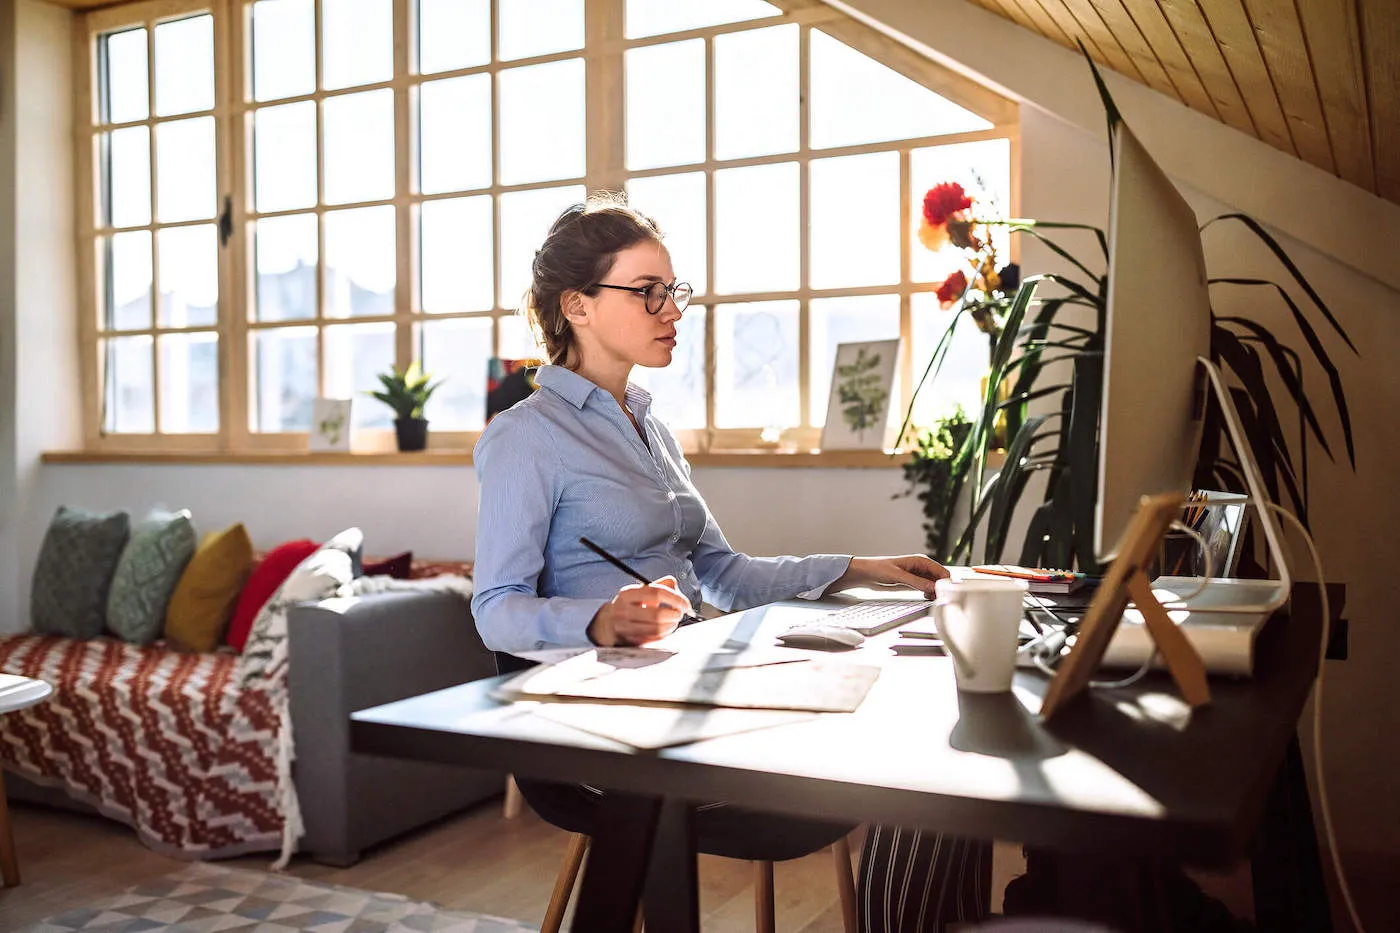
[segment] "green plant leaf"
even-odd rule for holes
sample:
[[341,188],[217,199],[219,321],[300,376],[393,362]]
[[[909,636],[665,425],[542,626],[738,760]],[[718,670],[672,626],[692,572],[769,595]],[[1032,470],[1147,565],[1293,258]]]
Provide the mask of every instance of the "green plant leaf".
[[[1282,263],[1293,278],[1318,308],[1337,333],[1355,353],[1359,352],[1330,310],[1291,259],[1277,242],[1257,221],[1245,214],[1236,212],[1230,212],[1212,219],[1201,226],[1202,232],[1217,222],[1227,220],[1237,220],[1257,235]],[[1283,288],[1273,285],[1282,292]]]
[[1348,407],[1339,372],[1324,348],[1312,326],[1287,291],[1275,283],[1259,279],[1230,277],[1209,280],[1211,284],[1229,284],[1256,287],[1262,286],[1273,288],[1284,300],[1289,307],[1298,327],[1319,365],[1327,375],[1334,401],[1341,422],[1351,467],[1355,469],[1355,452]]

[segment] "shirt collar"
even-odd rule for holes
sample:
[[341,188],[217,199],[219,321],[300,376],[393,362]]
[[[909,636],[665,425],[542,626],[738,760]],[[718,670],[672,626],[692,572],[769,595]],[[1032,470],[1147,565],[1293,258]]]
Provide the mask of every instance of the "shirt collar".
[[[537,385],[550,389],[582,411],[591,394],[602,389],[579,374],[562,366],[554,365],[543,365],[536,373],[535,380]],[[625,394],[628,406],[639,421],[644,419],[651,403],[651,396],[646,390],[629,382]]]

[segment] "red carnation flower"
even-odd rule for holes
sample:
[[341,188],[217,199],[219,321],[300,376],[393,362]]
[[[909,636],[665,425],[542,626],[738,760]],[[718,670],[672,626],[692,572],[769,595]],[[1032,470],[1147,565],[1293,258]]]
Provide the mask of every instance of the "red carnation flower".
[[955,271],[937,288],[936,295],[940,303],[940,307],[946,310],[952,306],[963,295],[967,287],[967,279],[962,271]]
[[945,224],[954,213],[970,208],[973,202],[959,183],[947,182],[936,185],[926,193],[923,204],[923,217],[932,226],[937,227]]

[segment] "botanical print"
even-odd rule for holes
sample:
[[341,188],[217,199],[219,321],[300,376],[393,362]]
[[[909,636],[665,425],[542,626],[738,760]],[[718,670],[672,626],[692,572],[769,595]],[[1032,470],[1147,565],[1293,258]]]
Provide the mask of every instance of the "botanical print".
[[837,349],[822,445],[824,449],[880,449],[885,447],[895,366],[898,355],[899,340],[891,340],[839,344]]

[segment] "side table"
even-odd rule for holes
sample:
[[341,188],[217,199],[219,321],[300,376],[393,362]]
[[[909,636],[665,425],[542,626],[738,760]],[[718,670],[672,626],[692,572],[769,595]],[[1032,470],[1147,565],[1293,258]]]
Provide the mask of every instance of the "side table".
[[[53,687],[45,681],[16,675],[0,673],[0,716],[41,702],[53,693]],[[3,769],[0,767],[0,875],[6,888],[20,884],[20,877],[3,780]]]

